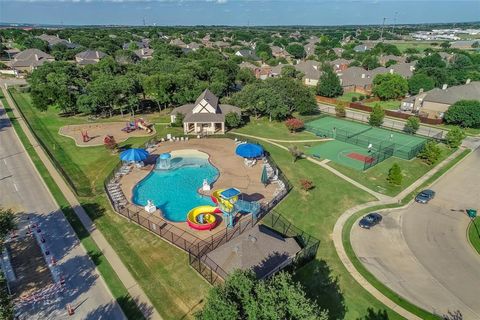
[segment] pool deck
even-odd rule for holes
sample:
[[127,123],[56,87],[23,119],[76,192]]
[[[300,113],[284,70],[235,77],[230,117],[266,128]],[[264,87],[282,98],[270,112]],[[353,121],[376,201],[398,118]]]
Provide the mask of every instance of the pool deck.
[[[135,168],[128,174],[121,178],[120,182],[123,193],[130,202],[129,207],[144,208],[131,203],[133,192],[135,185],[149,174],[154,167],[153,165],[159,154],[179,150],[185,150],[200,151],[209,155],[209,160],[219,171],[219,177],[211,186],[211,191],[206,192],[199,190],[201,194],[210,195],[215,189],[225,189],[233,187],[239,189],[242,193],[243,199],[249,201],[255,201],[268,203],[273,199],[276,188],[276,184],[270,184],[265,187],[261,182],[261,176],[263,167],[262,161],[258,161],[253,167],[246,167],[243,159],[235,154],[236,144],[234,140],[220,138],[216,139],[191,139],[188,141],[162,142],[150,150],[151,156],[145,162],[148,166],[141,169]],[[227,227],[226,224],[223,220],[217,227],[210,231],[199,231],[191,229],[186,222],[174,223],[176,222],[168,222],[176,227],[189,233],[201,239],[206,239]],[[161,215],[159,210],[152,214],[142,211],[141,215],[153,220]],[[240,219],[249,219],[249,215],[242,215]],[[158,224],[162,225],[162,220],[158,217]]]

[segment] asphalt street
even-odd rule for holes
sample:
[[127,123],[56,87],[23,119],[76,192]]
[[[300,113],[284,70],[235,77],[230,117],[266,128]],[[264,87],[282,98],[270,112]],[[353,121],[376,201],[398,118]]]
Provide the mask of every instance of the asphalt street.
[[97,273],[94,264],[81,246],[75,233],[53,199],[38,175],[30,160],[25,152],[8,119],[2,106],[0,112],[0,206],[20,212],[19,217],[20,224],[25,223],[28,218],[37,220],[46,235],[46,242],[53,256],[57,259],[59,267],[66,280],[66,290],[56,297],[22,308],[20,316],[21,319],[66,319],[66,305],[71,304],[75,309],[75,314],[67,319],[125,319],[123,312],[110,293],[104,282]]
[[480,319],[480,256],[469,244],[466,235],[469,219],[463,210],[471,207],[480,209],[480,149],[476,149],[471,155],[441,178],[431,187],[438,195],[428,204],[413,203],[404,209],[382,212],[383,222],[368,231],[354,225],[351,235],[351,242],[356,254],[369,271],[383,283],[411,302],[437,314],[445,314],[449,310],[461,310],[465,320]]

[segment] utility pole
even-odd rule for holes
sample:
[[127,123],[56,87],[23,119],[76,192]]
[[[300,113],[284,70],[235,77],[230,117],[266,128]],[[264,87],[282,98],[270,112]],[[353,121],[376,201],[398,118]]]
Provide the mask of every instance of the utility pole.
[[380,41],[383,42],[383,35],[385,24],[386,19],[384,16],[383,21],[383,22],[381,30]]
[[397,17],[398,12],[395,12],[394,17],[393,25],[392,26],[392,30],[391,32],[393,33],[395,28]]

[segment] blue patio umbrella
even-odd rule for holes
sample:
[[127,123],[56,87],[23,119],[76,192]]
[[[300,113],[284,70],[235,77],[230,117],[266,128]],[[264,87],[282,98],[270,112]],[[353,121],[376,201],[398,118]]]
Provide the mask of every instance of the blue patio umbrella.
[[120,153],[120,158],[122,161],[126,161],[131,162],[129,161],[134,161],[136,162],[145,160],[149,155],[149,154],[146,150],[138,148],[133,148],[124,151]]
[[236,154],[244,158],[256,158],[260,156],[264,153],[263,147],[257,144],[247,143],[243,143],[245,144],[240,144],[236,149]]

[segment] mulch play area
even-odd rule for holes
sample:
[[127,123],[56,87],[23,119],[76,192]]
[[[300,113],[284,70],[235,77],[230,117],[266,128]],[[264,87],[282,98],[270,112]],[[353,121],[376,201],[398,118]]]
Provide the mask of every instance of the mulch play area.
[[150,133],[140,127],[135,128],[135,125],[129,126],[127,122],[107,122],[105,123],[95,123],[76,125],[70,125],[64,126],[59,129],[59,134],[73,139],[77,146],[83,147],[92,146],[100,146],[104,145],[104,138],[108,135],[114,137],[116,142],[119,143],[125,141],[131,137],[141,137],[155,135],[155,129],[153,125],[149,126],[151,129]]

